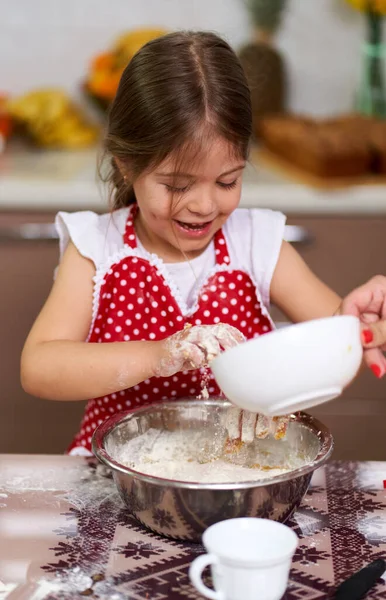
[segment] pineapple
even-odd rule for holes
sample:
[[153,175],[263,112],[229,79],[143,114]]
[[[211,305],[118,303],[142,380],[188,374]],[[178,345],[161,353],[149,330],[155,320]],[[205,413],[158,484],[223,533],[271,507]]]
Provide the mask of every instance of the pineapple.
[[280,23],[281,17],[285,7],[285,0],[246,0],[246,5],[249,11],[255,26],[258,30],[266,35],[273,34],[277,29]]
[[254,131],[257,138],[259,133],[259,120],[267,114],[284,112],[286,91],[285,78],[285,66],[282,56],[273,45],[273,37],[280,23],[281,17],[285,7],[285,0],[246,0],[246,4],[251,16],[254,27],[254,39],[240,50],[239,57],[245,71],[251,92]]

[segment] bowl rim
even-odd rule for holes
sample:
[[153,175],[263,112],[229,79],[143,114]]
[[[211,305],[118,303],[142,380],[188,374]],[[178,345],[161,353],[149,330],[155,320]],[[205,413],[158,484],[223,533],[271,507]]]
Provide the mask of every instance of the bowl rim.
[[187,399],[166,401],[161,403],[156,403],[115,414],[98,426],[92,435],[92,451],[99,461],[114,471],[134,477],[150,484],[179,489],[204,490],[243,490],[270,485],[294,479],[312,473],[328,460],[334,448],[334,441],[329,429],[314,417],[306,413],[301,413],[290,415],[290,421],[300,423],[313,431],[320,441],[320,450],[313,461],[303,466],[283,474],[274,476],[270,478],[257,479],[252,481],[217,483],[208,483],[188,482],[180,480],[175,480],[146,474],[118,463],[107,451],[105,447],[105,440],[114,427],[123,422],[129,420],[142,413],[147,413],[153,409],[192,406],[233,406],[228,400],[213,398],[207,400]]
[[[357,325],[359,333],[360,323],[359,318],[353,315],[332,315],[334,316],[316,318],[308,321],[304,321],[296,323],[288,323],[288,326],[280,327],[264,335],[249,339],[244,342],[233,347],[215,357],[211,363],[211,367],[212,369],[223,362],[227,363],[230,357],[234,360],[234,356],[238,353],[245,353],[245,347],[249,345],[258,345],[266,343],[274,336],[278,344],[281,338],[294,335],[294,331],[299,331],[316,327],[319,329],[324,327],[325,324],[337,320],[341,322],[347,321],[351,321]],[[358,340],[360,344],[360,337],[358,333]],[[307,352],[309,352],[309,348],[307,346]]]

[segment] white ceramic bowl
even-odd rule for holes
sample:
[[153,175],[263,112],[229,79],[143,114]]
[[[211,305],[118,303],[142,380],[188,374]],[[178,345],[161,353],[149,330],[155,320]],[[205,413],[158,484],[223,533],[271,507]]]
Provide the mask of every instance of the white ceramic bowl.
[[243,409],[271,416],[278,416],[306,409],[328,401],[340,395],[344,389],[354,378],[361,364],[363,351],[360,336],[360,323],[357,318],[350,316],[336,316],[289,326],[246,342],[222,354],[211,363],[212,370],[218,384],[227,398],[234,404]]

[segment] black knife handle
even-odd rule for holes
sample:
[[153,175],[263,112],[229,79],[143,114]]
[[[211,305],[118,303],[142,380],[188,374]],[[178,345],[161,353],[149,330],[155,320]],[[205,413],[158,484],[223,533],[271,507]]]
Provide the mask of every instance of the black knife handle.
[[386,562],[382,559],[377,559],[350,577],[341,584],[338,587],[333,597],[336,600],[360,600],[371,588],[384,573],[386,570]]

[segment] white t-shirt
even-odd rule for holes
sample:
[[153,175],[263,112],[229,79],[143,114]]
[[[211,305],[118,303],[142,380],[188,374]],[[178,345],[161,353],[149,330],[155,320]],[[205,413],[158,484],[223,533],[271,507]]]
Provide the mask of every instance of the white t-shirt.
[[[243,270],[248,273],[253,281],[266,308],[270,305],[270,285],[278,259],[284,235],[285,217],[282,213],[266,209],[236,209],[224,224],[223,229],[230,257],[230,268]],[[129,207],[114,212],[101,215],[88,211],[72,213],[59,212],[56,218],[56,225],[60,240],[60,253],[62,257],[70,239],[81,255],[91,260],[94,264],[100,278],[106,265],[107,270],[112,257],[118,254],[124,247],[123,239]],[[177,285],[181,296],[187,307],[191,306],[196,292],[215,265],[215,250],[213,241],[200,256],[190,261],[164,264],[171,278]],[[138,250],[145,259],[151,256],[137,239]]]

